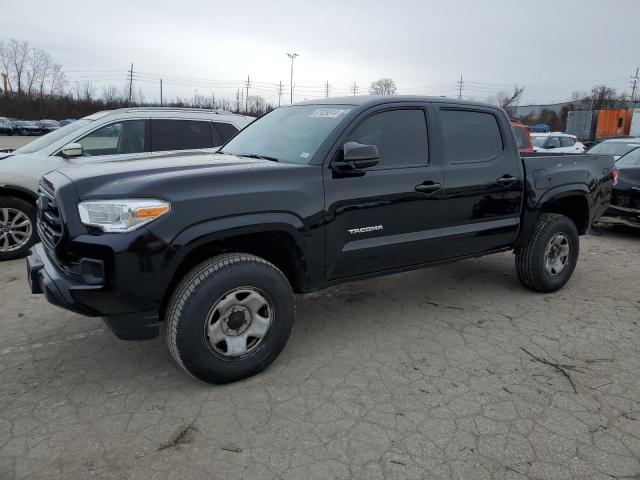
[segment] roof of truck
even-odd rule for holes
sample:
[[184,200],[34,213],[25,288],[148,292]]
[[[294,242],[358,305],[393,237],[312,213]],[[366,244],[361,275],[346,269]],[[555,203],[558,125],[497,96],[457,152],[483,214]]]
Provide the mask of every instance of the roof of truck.
[[367,95],[360,95],[358,96],[351,96],[327,98],[316,99],[297,102],[293,105],[342,105],[365,106],[373,106],[387,103],[408,102],[414,102],[418,101],[422,102],[445,103],[496,108],[500,107],[486,103],[467,100],[459,100],[447,97],[422,96],[410,95],[389,95],[385,96]]

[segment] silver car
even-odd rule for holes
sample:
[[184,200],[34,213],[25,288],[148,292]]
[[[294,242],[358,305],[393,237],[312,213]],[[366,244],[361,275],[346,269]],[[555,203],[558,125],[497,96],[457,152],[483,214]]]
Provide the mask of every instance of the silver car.
[[48,172],[62,167],[95,162],[131,160],[185,150],[209,152],[223,144],[254,119],[253,118],[216,110],[165,108],[128,108],[96,113],[78,120],[54,131],[10,153],[0,153],[0,261],[24,256],[37,237],[35,231],[37,190],[40,177]]

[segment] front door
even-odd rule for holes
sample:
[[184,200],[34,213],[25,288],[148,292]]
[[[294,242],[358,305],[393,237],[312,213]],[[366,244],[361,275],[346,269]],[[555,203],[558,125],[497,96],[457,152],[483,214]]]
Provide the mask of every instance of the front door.
[[[355,276],[423,263],[439,258],[439,231],[442,176],[441,165],[430,158],[429,145],[430,130],[428,126],[429,111],[425,105],[417,103],[403,103],[393,107],[379,107],[365,112],[353,128],[344,135],[339,144],[353,141],[368,145],[377,145],[381,158],[377,165],[349,175],[336,173],[329,168],[325,169],[325,192],[327,217],[326,238],[326,260],[327,278],[331,280]],[[342,155],[339,149],[336,155]]]

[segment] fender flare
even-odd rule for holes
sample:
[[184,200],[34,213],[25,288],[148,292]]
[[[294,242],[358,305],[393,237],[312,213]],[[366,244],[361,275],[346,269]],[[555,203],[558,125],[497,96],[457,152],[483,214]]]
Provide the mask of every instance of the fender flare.
[[[170,243],[171,249],[177,254],[172,260],[173,266],[172,270],[175,271],[185,258],[197,248],[212,242],[239,235],[266,233],[282,233],[290,236],[299,252],[300,260],[303,264],[305,283],[309,281],[309,276],[314,274],[309,270],[314,265],[322,265],[322,259],[313,258],[314,247],[310,232],[299,217],[287,212],[263,212],[225,217],[209,220],[189,227],[177,234]],[[324,252],[324,248],[318,251]]]

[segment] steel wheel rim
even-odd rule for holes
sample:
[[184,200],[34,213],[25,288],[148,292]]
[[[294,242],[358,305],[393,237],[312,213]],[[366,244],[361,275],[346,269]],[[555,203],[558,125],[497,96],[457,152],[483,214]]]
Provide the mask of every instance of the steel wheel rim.
[[208,345],[216,353],[225,357],[235,358],[244,356],[256,350],[266,336],[273,322],[274,314],[273,304],[267,295],[262,291],[254,287],[239,287],[228,292],[218,299],[210,309],[205,326],[205,335]]
[[31,238],[33,231],[33,226],[30,218],[26,213],[18,209],[6,207],[7,208],[0,208],[0,252],[9,252],[18,250],[28,244]]
[[545,270],[549,275],[556,276],[563,272],[568,265],[571,249],[570,242],[567,236],[563,233],[559,233],[551,238],[546,247],[544,259],[545,263]]

